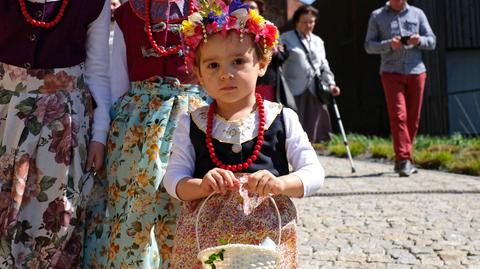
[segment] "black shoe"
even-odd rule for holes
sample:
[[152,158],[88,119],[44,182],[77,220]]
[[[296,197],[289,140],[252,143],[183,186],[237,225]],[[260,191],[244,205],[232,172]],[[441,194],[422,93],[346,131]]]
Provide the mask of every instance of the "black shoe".
[[414,173],[418,172],[411,162],[409,161],[411,160],[403,160],[399,162],[399,168],[398,173],[400,177],[408,177],[413,173]]
[[399,161],[395,161],[394,170],[395,173],[399,173],[400,169],[400,165],[399,164],[400,162]]

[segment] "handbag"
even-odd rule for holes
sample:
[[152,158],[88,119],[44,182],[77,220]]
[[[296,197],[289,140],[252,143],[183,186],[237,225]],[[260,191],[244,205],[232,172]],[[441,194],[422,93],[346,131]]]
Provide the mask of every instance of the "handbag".
[[[323,81],[322,76],[323,71],[321,67],[319,75],[317,72],[315,72],[313,79],[309,82],[312,83],[313,81],[314,87],[314,94],[317,99],[323,104],[327,104],[326,105],[330,104],[332,100],[332,96],[330,92],[329,85]],[[295,30],[296,35],[305,53],[306,53],[307,59],[313,70],[316,71],[313,62],[309,51],[303,43],[297,30]]]

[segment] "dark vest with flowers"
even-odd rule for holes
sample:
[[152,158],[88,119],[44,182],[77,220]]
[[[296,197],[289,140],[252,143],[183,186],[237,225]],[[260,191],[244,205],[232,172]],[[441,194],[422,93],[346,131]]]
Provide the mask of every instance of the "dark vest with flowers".
[[[286,149],[285,140],[286,142],[285,126],[283,118],[283,113],[279,113],[270,126],[268,130],[265,130],[264,137],[264,142],[256,161],[251,164],[247,169],[241,172],[252,173],[261,170],[267,170],[276,176],[281,176],[289,174],[288,161],[286,155]],[[190,139],[195,150],[195,169],[193,177],[198,178],[202,178],[210,170],[216,167],[211,160],[210,155],[205,142],[205,133],[191,119],[190,130]],[[255,138],[242,144],[242,150],[239,154],[232,151],[232,144],[226,143],[222,143],[213,137],[213,144],[217,155],[224,164],[235,164],[242,163],[251,156],[257,139]]]
[[[18,0],[0,0],[0,62],[26,68],[39,68],[43,69],[67,67],[74,66],[86,60],[87,26],[99,16],[104,4],[104,0],[70,0],[61,21],[57,25],[50,29],[46,29],[35,27],[27,23],[20,10],[20,6]],[[31,3],[27,1],[27,9],[32,18],[38,20],[51,21],[58,13],[62,1],[44,3]]]
[[[164,76],[175,77],[184,83],[191,82],[193,78],[192,74],[187,74],[185,65],[184,58],[177,55],[171,55],[163,57],[158,57],[148,39],[145,30],[145,23],[142,17],[139,16],[138,9],[136,14],[132,8],[137,2],[144,3],[137,1],[130,1],[119,7],[115,12],[115,19],[122,31],[126,46],[126,51],[128,71],[130,81],[141,81],[153,76]],[[164,19],[153,18],[152,27],[154,39],[158,46],[169,47],[181,44],[181,39],[179,33],[179,27],[184,18],[188,15],[188,11],[189,1],[186,1],[182,12],[175,3],[170,4],[169,12],[170,16],[168,30],[166,30],[166,24]],[[156,10],[162,10],[162,13],[167,12],[168,6],[159,6]],[[157,4],[168,3],[167,0]],[[155,2],[151,7],[155,7]]]

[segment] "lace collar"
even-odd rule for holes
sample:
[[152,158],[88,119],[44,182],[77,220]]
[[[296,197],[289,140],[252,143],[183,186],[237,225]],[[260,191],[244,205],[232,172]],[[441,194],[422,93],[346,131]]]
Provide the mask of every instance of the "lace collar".
[[[258,131],[258,113],[256,111],[251,113],[247,118],[233,121],[229,121],[216,114],[213,123],[212,137],[223,143],[236,144],[241,144],[256,138]],[[282,105],[278,103],[270,102],[266,100],[264,101],[266,122],[265,125],[265,131],[269,129],[271,125],[276,118],[282,111]],[[208,106],[204,106],[195,110],[191,114],[192,121],[197,127],[205,133],[206,129]]]

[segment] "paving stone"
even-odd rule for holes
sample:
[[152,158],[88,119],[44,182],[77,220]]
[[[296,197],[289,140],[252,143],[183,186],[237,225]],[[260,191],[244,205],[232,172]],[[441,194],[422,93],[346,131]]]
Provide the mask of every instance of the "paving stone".
[[[452,269],[459,268],[480,269],[480,196],[476,194],[441,194],[372,195],[309,197],[298,199],[293,199],[298,209],[300,219],[298,223],[299,261],[299,268],[304,269],[316,268],[335,269],[361,268],[370,269]],[[399,178],[392,170],[392,165],[354,160],[358,172],[352,176],[348,168],[348,162],[342,159],[321,156],[320,160],[328,176],[320,193],[359,191],[420,191],[436,189],[467,190],[480,190],[480,178],[423,170],[407,178]]]

